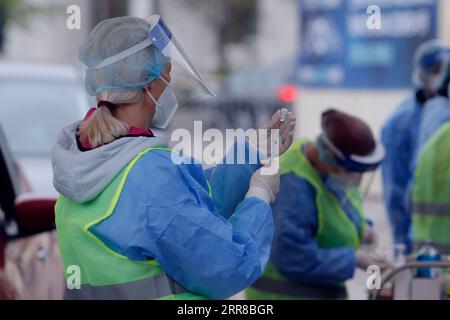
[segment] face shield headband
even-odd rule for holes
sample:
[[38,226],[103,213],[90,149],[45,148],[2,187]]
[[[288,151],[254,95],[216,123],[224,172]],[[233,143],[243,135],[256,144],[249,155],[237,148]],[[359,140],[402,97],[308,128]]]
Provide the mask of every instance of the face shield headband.
[[154,15],[147,19],[147,21],[150,25],[150,29],[147,38],[141,42],[127,49],[105,59],[96,65],[89,68],[89,69],[94,70],[101,69],[124,59],[152,45],[154,45],[171,63],[173,62],[177,64],[201,87],[202,91],[209,95],[214,96],[214,94],[199,71],[195,68],[179,43],[177,42],[172,33],[159,15]]
[[319,137],[319,138],[323,144],[327,147],[336,155],[337,159],[337,164],[341,167],[348,171],[355,172],[363,172],[375,170],[380,164],[384,157],[384,149],[381,144],[377,143],[374,151],[370,154],[366,156],[361,156],[343,153],[332,143],[323,132]]

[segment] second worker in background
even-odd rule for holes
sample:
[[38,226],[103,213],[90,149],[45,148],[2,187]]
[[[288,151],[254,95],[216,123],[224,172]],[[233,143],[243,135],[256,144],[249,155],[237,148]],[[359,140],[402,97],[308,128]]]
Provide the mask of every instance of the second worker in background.
[[281,158],[281,183],[278,197],[272,206],[274,216],[275,230],[270,259],[263,275],[246,291],[247,299],[342,299],[347,297],[345,281],[353,277],[354,270],[357,266],[364,269],[373,264],[383,267],[387,261],[372,256],[366,251],[360,248],[361,243],[373,244],[376,239],[374,231],[368,224],[363,214],[361,196],[358,189],[362,176],[366,172],[376,170],[383,158],[384,148],[374,140],[372,133],[366,123],[355,117],[332,109],[323,113],[321,121],[322,131],[316,141],[298,140]]

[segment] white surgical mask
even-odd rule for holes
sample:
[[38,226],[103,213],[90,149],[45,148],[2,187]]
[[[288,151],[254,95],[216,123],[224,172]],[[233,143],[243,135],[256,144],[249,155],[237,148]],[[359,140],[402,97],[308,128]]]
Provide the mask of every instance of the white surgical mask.
[[152,95],[149,90],[145,90],[149,96],[155,104],[155,113],[153,118],[149,126],[155,127],[161,129],[165,129],[174,115],[178,107],[178,103],[173,89],[170,85],[164,78],[160,77],[161,80],[167,85],[166,87],[157,101]]

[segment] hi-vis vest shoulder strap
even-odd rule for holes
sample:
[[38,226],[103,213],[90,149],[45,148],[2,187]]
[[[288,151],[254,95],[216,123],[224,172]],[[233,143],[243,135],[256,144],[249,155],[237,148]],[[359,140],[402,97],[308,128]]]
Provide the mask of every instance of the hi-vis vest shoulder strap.
[[450,254],[450,121],[441,126],[424,147],[419,159],[415,174],[415,183],[413,191],[413,238],[416,248],[421,246],[426,240],[431,240],[433,244],[441,254]]
[[[202,299],[203,297],[188,292],[167,275],[156,260],[140,261],[133,261],[110,248],[93,233],[91,227],[106,219],[112,215],[123,189],[126,180],[131,170],[140,158],[149,151],[160,150],[167,152],[173,152],[170,148],[152,147],[141,152],[123,169],[95,199],[82,204],[77,203],[67,198],[60,196],[55,207],[56,217],[56,227],[65,271],[74,266],[79,270],[79,282],[82,288],[67,290],[65,297],[75,299]],[[67,281],[76,281],[71,274],[66,274]]]

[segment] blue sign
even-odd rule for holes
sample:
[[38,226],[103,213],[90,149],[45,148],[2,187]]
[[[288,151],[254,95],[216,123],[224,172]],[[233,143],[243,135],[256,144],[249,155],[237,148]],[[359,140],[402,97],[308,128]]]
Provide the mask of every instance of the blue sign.
[[411,86],[412,58],[415,50],[422,42],[436,37],[437,31],[437,0],[299,0],[300,6],[301,37],[300,60],[298,75],[301,85],[307,87],[381,88],[403,88]]

